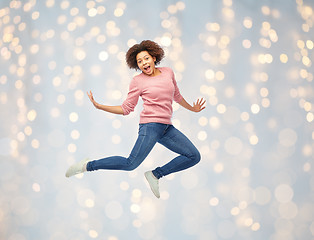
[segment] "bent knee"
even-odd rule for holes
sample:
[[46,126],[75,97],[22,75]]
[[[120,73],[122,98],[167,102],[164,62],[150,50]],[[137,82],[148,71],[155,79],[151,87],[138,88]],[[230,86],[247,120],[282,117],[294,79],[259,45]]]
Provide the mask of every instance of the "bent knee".
[[200,162],[201,158],[200,152],[196,149],[195,150],[193,153],[193,156],[190,158],[193,160],[194,164],[196,164]]
[[135,170],[138,166],[139,165],[131,164],[133,163],[129,164],[125,167],[126,172],[127,171],[131,171]]
[[124,170],[128,171],[132,171],[136,169],[139,165],[137,162],[138,161],[133,161],[129,159],[128,160],[125,166],[124,165]]

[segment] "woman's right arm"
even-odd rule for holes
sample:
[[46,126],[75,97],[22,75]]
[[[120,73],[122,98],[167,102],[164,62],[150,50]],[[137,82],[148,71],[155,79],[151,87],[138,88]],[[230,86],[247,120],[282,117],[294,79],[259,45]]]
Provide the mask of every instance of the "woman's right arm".
[[124,114],[123,110],[121,106],[111,106],[103,105],[98,103],[94,100],[92,92],[90,91],[91,92],[87,92],[87,94],[90,100],[96,108],[107,112],[115,114],[119,114],[123,115]]

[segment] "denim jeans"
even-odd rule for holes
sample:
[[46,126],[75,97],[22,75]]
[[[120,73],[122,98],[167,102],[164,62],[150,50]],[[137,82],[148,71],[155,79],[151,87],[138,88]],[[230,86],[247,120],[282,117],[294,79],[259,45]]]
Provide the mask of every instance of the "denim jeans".
[[139,131],[137,140],[128,158],[117,156],[113,156],[88,162],[87,167],[87,171],[92,171],[101,169],[114,170],[122,170],[131,171],[138,167],[144,160],[157,142],[179,155],[163,166],[157,168],[152,172],[158,179],[169,174],[183,170],[193,166],[200,161],[200,154],[199,152],[189,139],[172,125],[157,123],[146,123],[139,125]]

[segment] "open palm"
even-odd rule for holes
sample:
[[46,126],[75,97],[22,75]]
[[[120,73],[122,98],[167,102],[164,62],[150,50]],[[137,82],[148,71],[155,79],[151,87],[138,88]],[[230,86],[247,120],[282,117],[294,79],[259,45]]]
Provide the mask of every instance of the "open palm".
[[193,103],[193,111],[198,112],[202,111],[204,109],[205,109],[204,103],[205,105],[206,101],[206,99],[205,101],[202,97],[201,99],[197,99],[196,103]]

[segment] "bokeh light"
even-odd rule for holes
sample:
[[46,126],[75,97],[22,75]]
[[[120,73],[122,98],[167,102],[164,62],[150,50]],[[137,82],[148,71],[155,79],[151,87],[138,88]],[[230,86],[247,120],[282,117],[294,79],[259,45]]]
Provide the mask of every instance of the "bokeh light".
[[[116,2],[99,0],[79,1],[57,0],[2,0],[0,4],[0,99],[1,117],[0,154],[0,239],[15,240],[45,239],[49,240],[96,239],[116,240],[127,239],[190,239],[293,240],[314,238],[314,203],[313,199],[314,179],[314,87],[313,83],[314,31],[314,4],[313,0],[265,1],[204,0],[197,2],[184,0],[156,1],[137,1],[125,0]],[[96,110],[85,93],[91,89],[97,102],[110,105],[120,105],[125,98],[131,78],[138,73],[126,67],[125,54],[128,48],[145,39],[151,39],[163,46],[167,57],[160,65],[173,68],[182,95],[190,103],[203,96],[207,101],[205,110],[200,113],[192,113],[174,103],[173,124],[189,137],[201,152],[202,160],[198,165],[186,171],[167,176],[160,181],[161,198],[157,201],[145,181],[143,173],[167,162],[176,155],[158,144],[140,167],[133,171],[102,171],[80,174],[70,179],[65,178],[64,173],[70,165],[85,158],[96,159],[113,155],[128,156],[136,139],[138,130],[138,116],[141,110],[141,100],[133,113],[125,117],[113,115]]]

